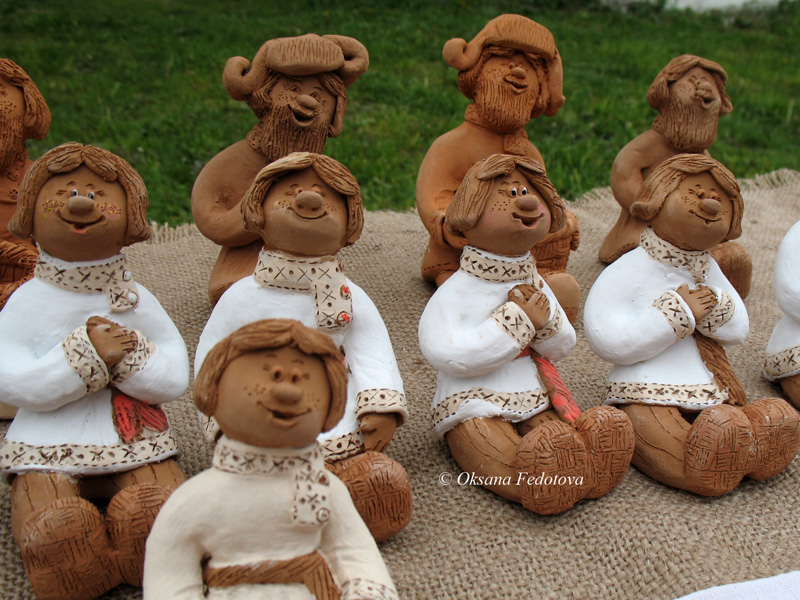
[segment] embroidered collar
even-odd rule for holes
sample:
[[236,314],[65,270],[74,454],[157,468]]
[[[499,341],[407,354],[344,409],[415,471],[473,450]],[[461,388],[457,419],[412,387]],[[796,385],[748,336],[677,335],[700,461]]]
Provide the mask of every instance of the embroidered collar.
[[491,282],[507,282],[529,280],[533,280],[538,289],[542,287],[534,259],[529,253],[521,257],[507,257],[499,255],[467,245],[463,250],[460,261],[460,266],[462,270],[481,279]]
[[659,262],[678,268],[687,268],[697,283],[702,283],[707,279],[710,267],[710,253],[706,251],[692,251],[679,248],[657,236],[651,227],[646,227],[640,238],[640,244],[651,258]]
[[528,136],[526,130],[523,128],[511,133],[503,133],[497,131],[483,119],[474,103],[467,106],[465,113],[465,121],[474,125],[493,132],[498,135],[502,135],[503,139],[503,153],[523,156],[527,154],[527,148]]
[[266,448],[254,446],[232,439],[222,434],[215,447],[212,462],[213,468],[226,472],[246,476],[273,476],[277,475],[294,476],[295,490],[293,498],[292,515],[293,522],[300,525],[321,525],[330,518],[330,506],[329,497],[331,477],[325,467],[322,447],[317,443],[301,448]]
[[325,330],[339,330],[347,327],[352,319],[352,304],[351,293],[343,272],[343,264],[334,256],[304,258],[287,255],[262,248],[254,274],[257,284],[263,287],[272,287],[297,291],[309,291],[314,294],[316,323],[319,328]]
[[68,262],[52,256],[41,250],[34,272],[36,278],[66,290],[82,293],[104,293],[108,296],[111,312],[123,312],[137,307],[139,296],[131,272],[127,267],[125,255],[120,254],[100,261]]

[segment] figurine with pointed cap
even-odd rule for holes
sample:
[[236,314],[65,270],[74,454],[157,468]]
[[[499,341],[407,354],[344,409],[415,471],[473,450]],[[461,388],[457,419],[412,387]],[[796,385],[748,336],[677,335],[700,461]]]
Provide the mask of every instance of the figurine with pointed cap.
[[[615,199],[620,206],[620,215],[599,249],[598,255],[602,262],[611,263],[623,254],[638,246],[639,238],[647,223],[632,214],[630,208],[645,179],[662,161],[682,153],[697,153],[709,156],[709,150],[716,140],[719,118],[731,112],[733,108],[726,90],[727,76],[725,70],[716,62],[694,55],[681,55],[671,60],[657,75],[647,93],[648,102],[658,113],[651,127],[626,145],[617,156],[611,169],[611,186]],[[748,296],[752,269],[749,255],[739,243],[729,241],[712,250],[714,258],[742,297]]]
[[318,434],[332,430],[344,414],[347,397],[347,373],[344,358],[329,335],[292,320],[277,319],[252,322],[226,336],[208,352],[195,382],[194,399],[200,411],[215,418],[223,434],[215,447],[211,468],[189,480],[172,495],[160,513],[148,538],[144,582],[145,600],[236,598],[242,600],[272,598],[368,598],[372,600],[396,600],[397,592],[376,545],[354,507],[346,486],[325,468],[324,450],[316,440]]
[[[125,160],[103,149],[70,142],[53,149],[34,162],[22,182],[17,210],[8,228],[17,236],[33,237],[41,248],[34,278],[15,291],[0,314],[0,381],[4,400],[20,408],[0,447],[0,471],[11,483],[11,530],[20,548],[30,582],[39,600],[84,600],[97,597],[120,584],[141,585],[146,536],[161,505],[185,477],[177,461],[179,451],[162,404],[178,399],[189,385],[189,367],[186,347],[177,329],[155,297],[135,280],[120,249],[151,236],[146,214],[147,192],[141,177]],[[108,499],[104,514],[89,500]]]
[[239,203],[258,172],[273,161],[295,151],[322,152],[328,137],[336,137],[342,132],[347,103],[347,88],[367,70],[369,60],[366,48],[355,39],[343,36],[306,34],[302,36],[269,40],[259,50],[252,62],[242,57],[229,58],[223,73],[223,83],[233,99],[246,102],[259,120],[244,140],[235,143],[216,155],[198,175],[192,193],[192,211],[197,226],[204,235],[222,247],[209,284],[209,297],[214,304],[230,285],[253,273],[262,243],[259,236],[243,228]]
[[603,359],[613,364],[605,391],[605,404],[619,405],[632,421],[637,436],[633,464],[659,482],[706,496],[717,496],[731,491],[747,476],[760,481],[777,475],[791,463],[800,445],[800,417],[788,403],[778,398],[763,398],[750,403],[726,356],[724,345],[743,344],[750,330],[746,306],[709,252],[717,244],[741,236],[743,204],[738,184],[730,171],[712,158],[699,154],[679,154],[660,163],[643,183],[631,207],[631,214],[649,225],[640,236],[640,245],[607,267],[593,284],[584,307],[584,330],[591,349]]

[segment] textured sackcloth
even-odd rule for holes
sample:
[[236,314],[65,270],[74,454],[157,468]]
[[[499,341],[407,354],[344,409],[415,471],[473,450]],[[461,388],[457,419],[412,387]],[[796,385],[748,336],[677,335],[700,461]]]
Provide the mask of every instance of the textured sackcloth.
[[[768,482],[745,481],[732,494],[710,500],[661,485],[632,468],[617,489],[601,499],[582,502],[561,516],[540,517],[479,487],[456,484],[460,472],[445,443],[436,440],[430,430],[429,406],[435,387],[435,373],[420,354],[417,341],[417,321],[433,289],[420,278],[420,264],[428,235],[415,213],[367,213],[363,239],[343,252],[346,274],[369,293],[387,323],[404,380],[411,418],[397,433],[388,453],[406,467],[413,487],[414,515],[406,530],[379,546],[403,598],[508,598],[589,599],[597,598],[669,600],[710,586],[771,576],[800,568],[800,461],[795,460],[786,471]],[[728,352],[750,400],[781,393],[760,377],[762,357],[769,336],[780,315],[771,286],[774,257],[782,237],[800,217],[800,172],[783,170],[742,183],[745,201],[742,243],[752,255],[755,275],[748,303],[752,328],[748,343]],[[192,353],[211,308],[206,295],[208,278],[218,250],[189,225],[173,229],[160,227],[152,241],[127,249],[135,277],[158,297],[182,333]],[[582,242],[567,268],[582,283],[584,296],[603,266],[597,259],[597,249],[619,212],[608,188],[591,191],[570,206],[581,220]],[[579,324],[577,349],[557,366],[583,410],[599,404],[609,366],[590,352]],[[10,530],[9,487],[0,488],[0,599],[33,598]],[[184,451],[181,463],[190,476],[209,466],[211,451],[202,440],[190,394],[166,408]],[[103,598],[141,598],[141,591],[123,585]],[[440,484],[440,473],[451,473],[454,481],[448,486]]]

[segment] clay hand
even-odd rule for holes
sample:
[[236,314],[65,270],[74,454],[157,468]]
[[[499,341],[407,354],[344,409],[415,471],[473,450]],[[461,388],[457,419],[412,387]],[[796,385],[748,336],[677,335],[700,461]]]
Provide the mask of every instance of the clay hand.
[[535,329],[539,330],[548,322],[550,313],[550,304],[546,295],[539,290],[534,289],[528,285],[516,286],[508,292],[508,300],[518,305],[529,318]]
[[360,419],[360,428],[365,438],[364,445],[366,450],[371,451],[383,452],[388,446],[392,438],[397,426],[397,418],[394,413],[366,413]]
[[715,294],[712,290],[705,286],[700,286],[694,289],[690,289],[684,284],[678,287],[676,291],[688,305],[696,321],[700,320],[709,314],[717,304],[717,299]]
[[138,338],[135,332],[127,329],[103,317],[93,316],[88,319],[86,323],[88,336],[96,351],[107,367],[111,368],[121,361],[125,356],[136,349],[138,342]]

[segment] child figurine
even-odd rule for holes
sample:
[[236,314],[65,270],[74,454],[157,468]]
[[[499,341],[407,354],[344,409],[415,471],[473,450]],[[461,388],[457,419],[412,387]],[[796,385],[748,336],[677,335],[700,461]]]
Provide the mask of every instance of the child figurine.
[[375,543],[355,509],[345,485],[325,469],[324,450],[316,440],[319,433],[332,430],[344,413],[347,400],[347,375],[343,358],[329,336],[292,320],[275,319],[250,323],[228,336],[208,352],[196,380],[194,397],[199,409],[216,420],[223,434],[216,445],[211,468],[189,480],[173,494],[159,515],[147,543],[144,589],[145,600],[308,598],[390,600],[398,596]]
[[750,326],[745,305],[710,254],[711,247],[741,235],[743,203],[735,177],[719,162],[700,154],[680,154],[661,163],[645,181],[630,209],[633,216],[648,223],[641,237],[640,246],[619,258],[598,277],[590,292],[585,306],[584,329],[590,346],[603,359],[614,363],[605,394],[605,404],[619,404],[634,424],[637,440],[633,463],[646,474],[668,485],[711,497],[733,490],[746,475],[761,481],[784,471],[800,446],[800,418],[785,401],[770,397],[749,403],[728,362],[722,345],[744,343]]
[[[141,585],[145,539],[160,506],[185,477],[176,460],[179,452],[161,404],[179,398],[189,384],[188,352],[177,329],[151,292],[135,283],[120,250],[151,235],[146,215],[147,194],[143,181],[128,163],[106,150],[70,142],[50,150],[32,165],[22,183],[18,207],[9,227],[16,236],[32,236],[41,248],[34,278],[17,289],[0,314],[0,381],[4,400],[20,408],[0,447],[0,470],[11,481],[12,532],[20,548],[31,585],[39,600],[93,599],[121,583]],[[95,498],[109,499],[105,516],[89,501]]]
[[526,157],[496,154],[476,163],[467,173],[448,208],[445,223],[451,235],[463,237],[467,243],[461,256],[460,269],[441,285],[428,304],[418,325],[422,354],[440,371],[432,407],[434,432],[445,438],[457,463],[490,490],[539,514],[561,513],[581,499],[602,497],[620,482],[628,467],[634,444],[632,427],[623,413],[610,407],[593,408],[582,415],[565,387],[553,389],[551,360],[562,359],[575,346],[576,334],[551,290],[538,273],[529,251],[544,236],[564,226],[566,209],[540,164]]
[[[378,541],[391,537],[407,524],[412,510],[409,479],[400,465],[382,453],[407,415],[403,386],[388,333],[378,311],[365,293],[344,276],[342,263],[334,254],[359,238],[363,225],[363,211],[358,184],[352,174],[338,162],[324,155],[297,152],[276,161],[261,170],[243,199],[242,210],[246,230],[261,235],[264,243],[254,274],[233,284],[219,300],[198,342],[194,372],[198,371],[207,353],[217,342],[244,324],[267,318],[293,318],[330,334],[346,358],[349,372],[348,397],[345,415],[337,426],[319,437],[331,470],[348,485],[357,508]],[[212,422],[209,436],[216,435]]]
[[766,348],[766,358],[763,371],[767,380],[780,383],[783,391],[796,408],[800,409],[800,365],[798,349],[800,345],[800,260],[800,223],[796,223],[784,237],[777,254],[774,275],[774,289],[777,301],[784,315],[776,325]]

